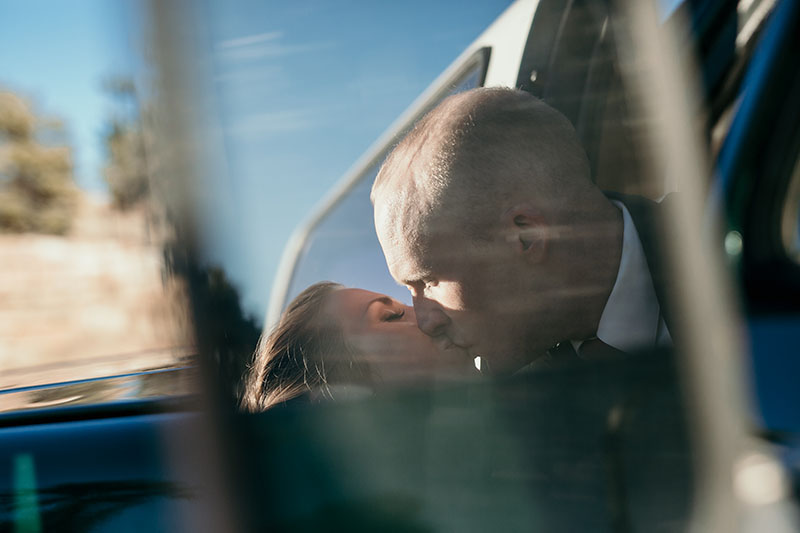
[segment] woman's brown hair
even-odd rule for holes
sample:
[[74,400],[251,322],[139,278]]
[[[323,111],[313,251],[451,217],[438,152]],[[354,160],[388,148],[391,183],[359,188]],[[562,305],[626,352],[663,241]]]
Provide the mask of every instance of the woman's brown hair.
[[355,351],[346,342],[341,328],[333,317],[325,317],[323,311],[330,295],[343,286],[330,282],[320,282],[307,288],[294,299],[283,314],[278,324],[268,335],[263,334],[256,349],[248,374],[241,404],[243,409],[254,412],[261,411],[308,393],[319,393],[323,396],[331,396],[329,385],[333,383],[352,381],[364,377],[365,369],[357,363]]

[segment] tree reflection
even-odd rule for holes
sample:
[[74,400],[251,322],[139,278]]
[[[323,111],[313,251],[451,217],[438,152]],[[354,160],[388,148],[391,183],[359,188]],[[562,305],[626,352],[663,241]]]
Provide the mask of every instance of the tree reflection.
[[[70,229],[76,206],[76,189],[73,179],[72,150],[63,143],[64,128],[60,121],[36,116],[27,102],[11,92],[0,92],[0,231],[63,234]],[[55,146],[44,141],[62,138]]]

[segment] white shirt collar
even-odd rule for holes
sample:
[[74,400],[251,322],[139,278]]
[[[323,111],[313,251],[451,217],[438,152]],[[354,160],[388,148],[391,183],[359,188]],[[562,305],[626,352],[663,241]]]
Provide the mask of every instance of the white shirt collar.
[[641,242],[637,231],[629,212],[622,202],[611,200],[621,210],[623,217],[623,240],[620,264],[616,280],[601,316],[596,336],[605,343],[624,352],[631,352],[656,346],[661,319],[660,308]]

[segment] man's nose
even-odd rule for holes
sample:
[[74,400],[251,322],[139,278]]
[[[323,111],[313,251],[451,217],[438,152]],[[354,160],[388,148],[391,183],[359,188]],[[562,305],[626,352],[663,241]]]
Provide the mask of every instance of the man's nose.
[[418,328],[431,337],[437,337],[443,335],[450,320],[442,307],[436,302],[427,298],[421,297],[413,297],[413,304],[417,322]]

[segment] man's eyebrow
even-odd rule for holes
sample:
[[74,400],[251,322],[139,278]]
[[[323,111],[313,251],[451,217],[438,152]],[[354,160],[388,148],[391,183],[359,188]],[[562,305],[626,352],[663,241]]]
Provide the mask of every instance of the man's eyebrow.
[[415,277],[411,279],[406,279],[397,282],[399,286],[407,287],[411,287],[415,285],[421,284],[425,278],[423,276]]
[[362,315],[362,319],[366,315],[372,305],[379,302],[387,305],[391,305],[395,302],[390,297],[386,296],[381,296],[375,298],[368,302],[366,306]]
[[397,282],[400,286],[411,286],[423,283],[433,277],[432,273],[426,270],[421,270],[413,272],[407,277]]

